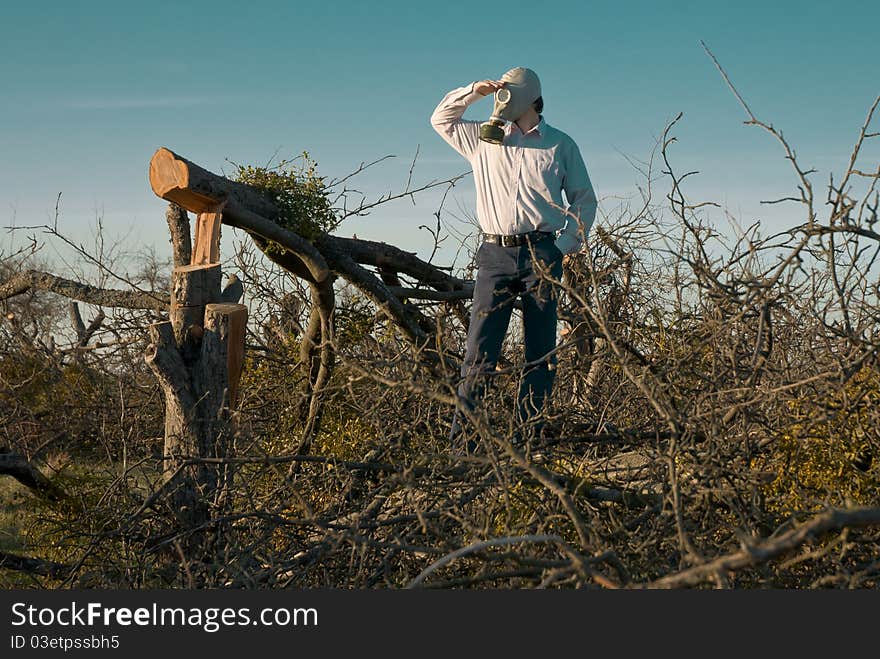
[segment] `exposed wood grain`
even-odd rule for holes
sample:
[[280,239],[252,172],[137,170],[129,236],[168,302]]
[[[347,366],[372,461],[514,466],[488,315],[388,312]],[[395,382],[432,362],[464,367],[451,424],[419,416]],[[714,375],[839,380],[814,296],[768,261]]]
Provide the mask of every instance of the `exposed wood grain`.
[[198,215],[195,226],[194,245],[190,264],[196,265],[219,264],[220,256],[221,222],[222,212],[218,212],[203,212]]

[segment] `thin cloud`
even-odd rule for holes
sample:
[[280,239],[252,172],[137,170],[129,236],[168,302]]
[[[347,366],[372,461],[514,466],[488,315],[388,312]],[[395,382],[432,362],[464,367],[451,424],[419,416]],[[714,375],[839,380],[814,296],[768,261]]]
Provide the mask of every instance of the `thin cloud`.
[[69,101],[64,105],[70,110],[91,111],[101,110],[106,111],[192,107],[216,103],[217,99],[205,97],[142,97],[140,98],[106,98],[75,100]]

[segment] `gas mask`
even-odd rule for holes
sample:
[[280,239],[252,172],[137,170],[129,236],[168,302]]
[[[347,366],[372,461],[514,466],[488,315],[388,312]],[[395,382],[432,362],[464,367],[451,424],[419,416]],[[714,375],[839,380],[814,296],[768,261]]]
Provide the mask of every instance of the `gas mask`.
[[506,72],[500,80],[507,84],[494,94],[495,101],[492,115],[488,121],[480,125],[480,139],[493,144],[501,144],[504,136],[503,126],[505,121],[515,121],[521,117],[541,94],[540,81],[534,71],[521,67],[517,67]]

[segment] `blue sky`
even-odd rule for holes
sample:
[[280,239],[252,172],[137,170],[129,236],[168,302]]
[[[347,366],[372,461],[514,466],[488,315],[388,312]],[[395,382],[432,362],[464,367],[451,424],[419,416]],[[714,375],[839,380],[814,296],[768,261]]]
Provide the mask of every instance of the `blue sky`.
[[[416,148],[420,154],[413,177],[414,185],[464,172],[468,166],[432,130],[427,119],[447,90],[521,65],[535,69],[543,81],[546,121],[571,134],[580,146],[606,214],[636,195],[640,177],[625,158],[646,158],[667,121],[683,111],[673,155],[678,170],[700,170],[690,189],[695,198],[720,202],[745,225],[760,218],[770,230],[796,222],[793,209],[757,203],[793,193],[795,181],[778,145],[757,128],[743,126],[744,114],[698,43],[705,39],[758,116],[782,129],[806,165],[819,169],[818,188],[846,159],[871,101],[880,91],[875,32],[880,16],[880,2],[859,1],[834,3],[780,2],[487,2],[173,2],[126,3],[108,2],[5,3],[0,16],[0,80],[4,81],[0,116],[0,226],[39,224],[51,219],[57,194],[62,193],[60,229],[87,245],[100,215],[108,239],[119,238],[130,252],[151,244],[162,254],[169,252],[163,202],[148,189],[147,166],[154,149],[164,145],[213,171],[231,170],[226,160],[252,164],[309,151],[326,177],[342,177],[361,164],[391,154],[398,156],[366,171],[352,182],[370,197],[403,189]],[[426,256],[431,242],[418,225],[432,222],[439,197],[430,194],[380,207],[370,216],[348,220],[339,233],[390,241]],[[473,186],[465,179],[446,205],[455,215],[473,209]],[[472,106],[467,117],[488,118],[491,99]],[[876,167],[878,149],[865,152]],[[2,247],[8,250],[12,239],[4,232]]]

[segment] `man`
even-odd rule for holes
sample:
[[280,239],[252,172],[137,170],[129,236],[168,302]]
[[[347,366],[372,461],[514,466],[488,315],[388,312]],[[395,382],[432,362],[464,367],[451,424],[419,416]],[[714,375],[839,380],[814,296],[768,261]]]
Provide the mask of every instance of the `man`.
[[[561,279],[563,256],[578,251],[595,218],[598,203],[578,146],[568,135],[544,122],[540,81],[534,71],[519,66],[505,73],[500,80],[484,80],[450,91],[436,108],[430,121],[436,132],[472,164],[476,188],[477,216],[484,237],[476,255],[477,273],[459,395],[471,409],[483,393],[488,375],[495,370],[516,297],[521,295],[526,367],[518,394],[517,417],[534,434],[542,430],[539,414],[552,391],[556,362],[557,294],[539,271],[544,268],[554,280]],[[461,119],[468,105],[493,92],[496,96],[493,117],[486,123]],[[453,417],[450,441],[455,442],[462,430],[462,419],[457,408]],[[471,441],[465,449],[471,453],[477,446]],[[563,191],[568,207],[563,206]]]

